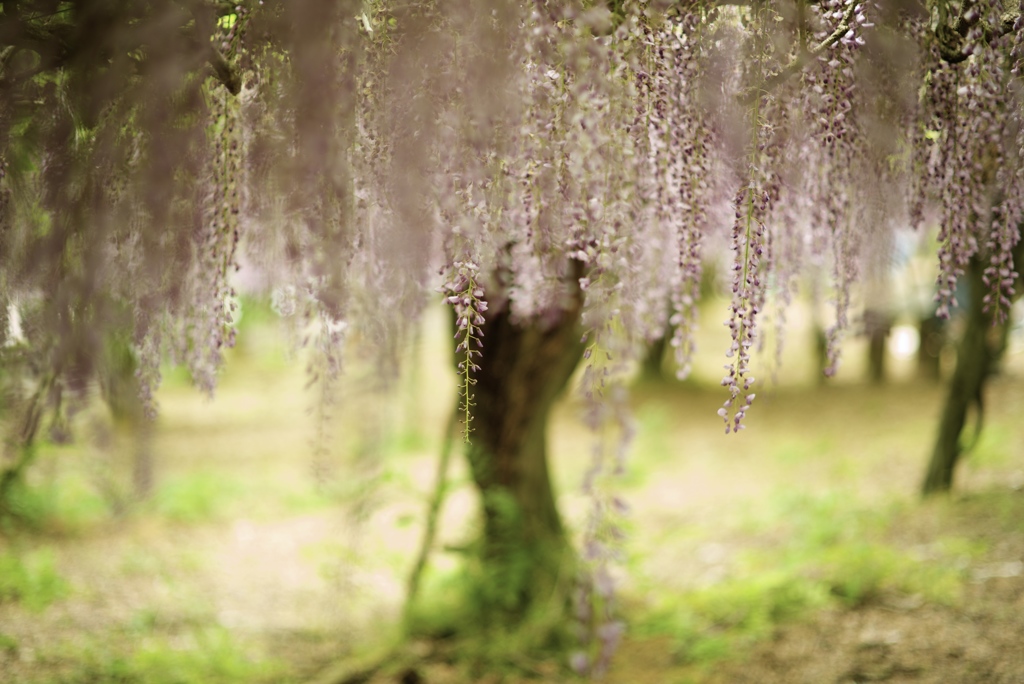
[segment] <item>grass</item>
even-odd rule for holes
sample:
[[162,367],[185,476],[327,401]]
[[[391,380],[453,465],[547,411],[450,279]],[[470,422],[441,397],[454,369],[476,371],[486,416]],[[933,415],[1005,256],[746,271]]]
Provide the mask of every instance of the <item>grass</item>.
[[856,608],[872,602],[881,602],[889,595],[918,596],[931,603],[953,605],[960,597],[966,577],[962,569],[945,557],[937,561],[917,558],[886,544],[858,541],[829,549],[813,567],[817,581],[827,586],[830,592],[847,608]]
[[770,636],[778,626],[810,617],[817,610],[831,606],[851,609],[892,596],[912,596],[936,603],[956,602],[966,578],[962,570],[934,566],[901,553],[885,544],[853,543],[836,547],[815,557],[805,557],[802,563],[773,570],[748,571],[720,583],[667,597],[659,606],[642,608],[634,624],[634,635],[641,639],[664,634],[673,638],[677,663],[709,665],[721,660],[737,657],[752,645]]
[[[922,508],[899,501],[885,505],[862,503],[838,491],[811,495],[786,491],[752,504],[736,520],[732,529],[715,531],[719,537],[745,539],[744,550],[723,563],[719,579],[673,593],[659,592],[654,602],[642,603],[634,630],[641,639],[665,634],[673,639],[677,662],[705,667],[733,657],[771,635],[778,626],[809,617],[822,608],[852,610],[866,605],[909,600],[940,605],[956,605],[970,576],[966,568],[988,550],[984,542],[956,536],[942,536],[923,548],[906,548],[900,539],[891,537],[892,530],[909,517],[921,514]],[[708,533],[695,535],[691,529],[691,543],[707,543]]]
[[227,630],[219,627],[208,627],[174,635],[147,636],[143,633],[130,635],[134,648],[123,652],[97,640],[74,644],[64,644],[41,656],[67,672],[42,678],[30,684],[89,684],[96,682],[115,684],[233,684],[247,682],[288,682],[278,662],[254,660]]
[[17,655],[19,648],[18,642],[15,638],[3,633],[0,633],[0,653],[13,655]]
[[45,549],[28,552],[0,551],[0,603],[9,602],[18,603],[34,611],[40,611],[69,594],[69,585],[60,575],[55,568],[53,551]]
[[158,487],[152,498],[151,507],[156,515],[172,522],[195,523],[214,521],[225,518],[233,504],[244,496],[245,486],[237,477],[226,476],[206,471],[198,471],[170,477]]
[[44,443],[41,447],[26,482],[18,484],[11,490],[7,507],[11,514],[8,524],[41,533],[64,536],[74,536],[94,527],[109,516],[109,504],[94,484],[90,482],[81,465],[83,453],[73,447]]
[[68,467],[57,479],[16,487],[9,503],[17,526],[42,534],[61,537],[84,536],[115,520],[127,517],[157,519],[178,524],[206,524],[248,515],[267,519],[286,514],[321,510],[333,502],[330,497],[310,486],[291,487],[258,474],[246,475],[223,469],[205,469],[169,474],[159,479],[156,488],[146,500],[134,502],[129,494],[121,493],[114,499],[95,478],[86,473]]

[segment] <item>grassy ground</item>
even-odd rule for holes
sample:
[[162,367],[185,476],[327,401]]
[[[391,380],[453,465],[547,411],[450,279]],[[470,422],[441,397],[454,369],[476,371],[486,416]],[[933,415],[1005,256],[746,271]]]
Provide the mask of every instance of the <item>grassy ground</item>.
[[[984,435],[959,472],[957,497],[923,504],[916,499],[943,388],[900,381],[879,388],[857,384],[859,350],[852,346],[845,376],[833,386],[816,388],[793,343],[787,380],[772,392],[760,392],[746,431],[726,437],[714,412],[723,399],[718,389],[672,383],[639,385],[632,400],[639,431],[621,491],[632,507],[620,595],[630,631],[607,679],[616,682],[1007,682],[1024,680],[1024,492],[1024,394],[1017,356],[991,390]],[[215,402],[206,401],[173,372],[160,395],[161,413],[152,442],[157,484],[149,501],[132,504],[126,465],[133,448],[128,434],[96,441],[106,418],[98,406],[80,416],[77,444],[44,448],[20,507],[37,526],[30,532],[5,531],[0,547],[0,680],[33,684],[109,681],[164,684],[305,681],[330,661],[377,646],[395,633],[405,579],[418,541],[440,435],[454,396],[440,319],[424,333],[417,370],[394,394],[343,398],[328,454],[313,449],[314,421],[302,367],[253,315],[226,370]],[[570,397],[556,409],[551,438],[560,503],[570,526],[579,530],[588,504],[578,492],[591,440]],[[459,545],[471,531],[475,503],[463,467],[457,463],[442,520],[440,545]],[[442,613],[458,570],[459,554],[441,552],[434,555],[423,602]],[[427,682],[499,681],[520,675],[474,671],[470,662],[457,658],[421,669]],[[530,664],[535,679],[571,679],[561,660]],[[712,338],[703,374],[720,363]]]

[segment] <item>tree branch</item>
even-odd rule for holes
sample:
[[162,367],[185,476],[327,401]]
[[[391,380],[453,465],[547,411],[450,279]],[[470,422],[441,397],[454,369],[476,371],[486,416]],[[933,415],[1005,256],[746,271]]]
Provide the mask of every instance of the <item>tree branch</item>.
[[208,47],[208,63],[212,68],[217,80],[221,82],[228,90],[233,95],[238,95],[241,87],[240,77],[235,69],[212,43]]
[[424,570],[435,541],[440,511],[447,493],[447,473],[454,444],[454,437],[460,415],[460,402],[456,401],[444,434],[440,456],[437,466],[435,488],[430,498],[422,541],[412,570],[408,578],[405,602],[405,626],[407,630],[410,626],[410,617],[415,606]]
[[3,74],[11,60],[18,50],[15,46],[8,46],[0,49],[0,78],[2,78]]
[[[973,52],[964,48],[963,42],[969,31],[980,20],[980,15],[972,8],[966,8],[967,3],[963,2],[960,6],[960,10],[954,25],[950,26],[945,19],[944,13],[940,14],[940,20],[934,31],[938,44],[941,59],[950,64],[957,64],[966,60]],[[998,26],[983,26],[983,39],[988,43],[1013,32],[1016,22],[1020,15],[1018,11],[1011,10],[1002,14]]]
[[[17,88],[23,83],[39,74],[62,67],[72,58],[76,51],[76,47],[70,43],[70,26],[56,26],[51,29],[42,27],[30,22],[22,22],[17,15],[7,15],[5,9],[4,20],[0,22],[0,53],[4,54],[0,67],[0,90],[9,91]],[[39,57],[39,64],[15,74],[4,74],[12,58],[22,50],[26,50],[36,53]]]
[[18,15],[9,15],[5,12],[0,23],[0,45],[32,50],[44,57],[52,53],[62,54],[71,52],[70,31],[71,27],[67,25],[57,25],[51,28],[45,28],[35,23],[22,21]]
[[[7,89],[15,87],[39,74],[58,69],[66,65],[79,50],[79,41],[89,41],[91,36],[75,37],[72,25],[61,23],[45,26],[35,22],[21,20],[20,14],[10,9],[18,4],[12,0],[0,0],[4,11],[0,16],[0,54],[5,58],[0,65],[0,87]],[[204,51],[206,60],[216,79],[234,95],[240,93],[241,79],[236,70],[210,40],[208,36],[199,35],[194,27],[181,27],[197,48]],[[2,75],[2,68],[14,53],[21,49],[33,51],[40,56],[40,63],[33,67],[18,74]],[[216,16],[224,16],[236,12],[239,4],[222,0],[212,0],[209,6]],[[146,45],[133,46],[138,50]]]
[[232,14],[236,14],[239,7],[243,6],[244,3],[240,0],[233,2],[230,0],[210,0],[206,4],[212,9],[216,16],[221,17],[228,16]]
[[839,24],[831,34],[810,50],[804,49],[799,50],[797,54],[783,69],[767,78],[761,86],[751,90],[740,100],[744,106],[749,106],[758,97],[769,92],[802,70],[811,60],[836,43],[851,29],[850,22],[857,4],[851,3],[844,14]]

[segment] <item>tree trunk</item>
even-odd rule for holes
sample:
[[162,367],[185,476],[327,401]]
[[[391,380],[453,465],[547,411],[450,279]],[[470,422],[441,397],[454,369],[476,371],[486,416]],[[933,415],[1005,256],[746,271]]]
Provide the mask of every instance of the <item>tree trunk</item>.
[[829,364],[828,357],[828,339],[827,334],[823,326],[816,320],[813,329],[813,339],[815,366],[815,376],[819,386],[824,386],[828,380],[826,370]]
[[583,354],[579,321],[583,302],[576,277],[572,277],[563,307],[530,320],[514,321],[506,304],[488,311],[483,328],[484,349],[472,389],[475,405],[467,453],[473,479],[482,498],[483,527],[479,547],[481,582],[480,607],[486,621],[512,626],[526,616],[527,610],[549,599],[564,602],[560,590],[572,581],[570,548],[557,508],[547,461],[547,424],[553,403],[569,379]]
[[[53,393],[58,387],[57,382],[60,375],[59,369],[45,373],[38,386],[25,408],[18,434],[11,443],[3,445],[5,452],[9,447],[15,452],[13,462],[0,470],[0,519],[13,514],[16,518],[18,513],[11,508],[11,493],[24,482],[25,473],[37,455],[36,442],[43,416],[48,402],[53,400]],[[6,457],[6,453],[0,455]]]
[[640,372],[641,379],[653,381],[664,379],[664,359],[668,343],[670,332],[667,332],[651,342],[648,346],[647,353],[641,363]]
[[917,374],[920,379],[935,382],[941,379],[941,356],[943,347],[945,343],[945,322],[933,313],[927,316],[923,316],[918,320],[919,342],[917,357]]
[[884,384],[885,378],[886,341],[891,329],[891,322],[889,317],[885,312],[869,308],[864,311],[864,332],[868,339],[868,378],[874,384]]
[[965,325],[957,350],[956,364],[943,410],[933,451],[921,492],[926,496],[949,491],[952,486],[954,470],[962,451],[961,437],[971,406],[976,410],[976,435],[980,433],[983,414],[983,397],[986,381],[993,372],[1005,344],[1007,324],[994,324],[994,318],[984,311],[983,297],[989,289],[981,279],[986,264],[973,257],[967,269],[969,291],[968,302],[964,313]]

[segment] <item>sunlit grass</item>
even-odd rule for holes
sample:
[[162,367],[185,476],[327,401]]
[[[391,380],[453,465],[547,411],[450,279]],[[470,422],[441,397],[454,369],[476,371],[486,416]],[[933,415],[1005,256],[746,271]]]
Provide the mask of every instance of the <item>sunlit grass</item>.
[[70,587],[55,568],[53,551],[45,549],[36,550],[20,550],[0,551],[0,603],[11,602],[20,604],[33,611],[40,611],[69,593]]
[[835,494],[818,496],[782,495],[747,510],[732,530],[716,530],[715,537],[750,536],[743,550],[728,556],[723,550],[716,558],[707,558],[709,531],[691,539],[697,564],[710,561],[721,565],[719,573],[694,579],[691,585],[673,593],[646,590],[647,604],[636,613],[637,636],[647,638],[662,634],[673,638],[680,663],[707,664],[743,653],[746,646],[770,635],[779,624],[808,617],[822,607],[855,608],[872,603],[911,601],[953,605],[958,599],[967,576],[966,565],[984,551],[983,545],[969,544],[958,538],[940,539],[926,549],[903,549],[897,541],[887,541],[888,527],[905,515],[907,506],[861,507]]
[[94,528],[110,515],[109,505],[96,487],[85,478],[64,472],[57,476],[43,479],[31,478],[28,486],[14,488],[11,493],[8,507],[15,519],[14,524],[39,532],[63,535],[77,535]]
[[119,684],[240,684],[244,682],[288,682],[278,662],[254,660],[237,642],[230,633],[221,628],[199,628],[172,635],[152,635],[153,621],[142,621],[133,625],[123,636],[131,641],[133,646],[130,650],[120,649],[110,642],[93,639],[58,646],[50,653],[40,654],[43,660],[54,658],[66,673],[40,678],[30,684],[91,684],[95,682],[107,682]]

